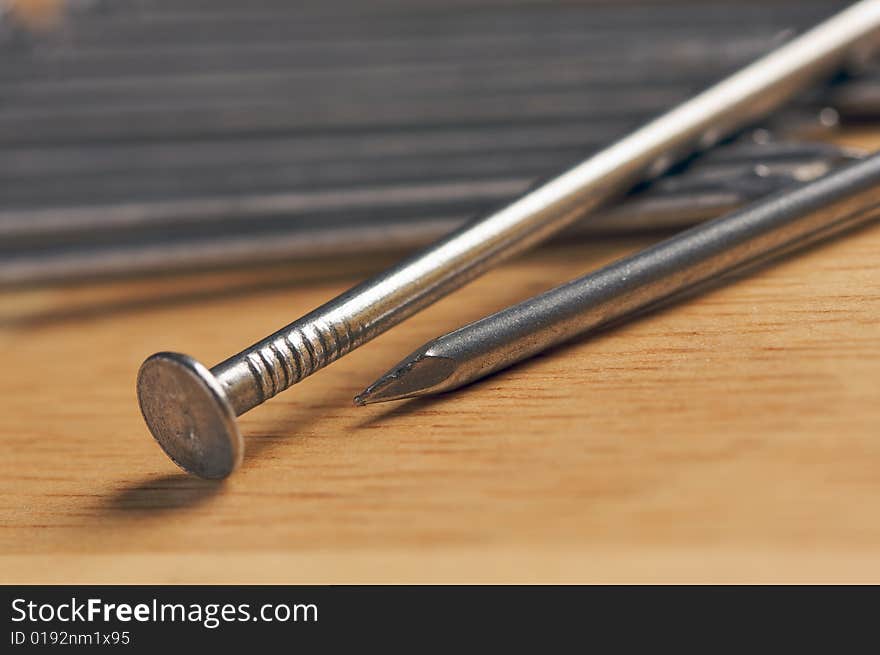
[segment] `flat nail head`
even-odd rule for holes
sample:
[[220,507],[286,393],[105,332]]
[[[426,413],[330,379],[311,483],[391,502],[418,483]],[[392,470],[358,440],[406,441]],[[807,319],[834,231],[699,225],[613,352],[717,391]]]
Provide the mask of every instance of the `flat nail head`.
[[214,479],[224,478],[234,471],[242,461],[243,441],[236,423],[236,416],[221,386],[208,368],[187,355],[162,351],[149,357],[142,365],[138,373],[137,390],[141,412],[153,436],[168,456],[184,470],[203,478]]

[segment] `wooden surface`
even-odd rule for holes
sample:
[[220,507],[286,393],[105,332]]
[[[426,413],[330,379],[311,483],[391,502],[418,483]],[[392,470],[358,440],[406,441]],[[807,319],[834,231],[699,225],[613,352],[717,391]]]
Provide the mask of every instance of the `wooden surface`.
[[150,438],[139,415],[134,394],[134,376],[143,358],[159,349],[176,349],[214,363],[331,297],[391,260],[296,265],[268,270],[1,292],[0,297],[0,439],[0,580],[7,582],[576,582],[615,581],[880,581],[880,225],[876,224],[692,300],[536,359],[455,394],[433,400],[355,408],[350,399],[362,386],[428,338],[563,281],[651,242],[647,237],[544,248],[486,276],[241,419],[248,450],[243,468],[225,483],[205,483],[181,474]]

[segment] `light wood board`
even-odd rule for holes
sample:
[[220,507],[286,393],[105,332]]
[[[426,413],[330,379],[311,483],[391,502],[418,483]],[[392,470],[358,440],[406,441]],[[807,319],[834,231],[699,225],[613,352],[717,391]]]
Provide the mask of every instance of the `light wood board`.
[[243,468],[223,484],[203,482],[181,474],[151,439],[139,416],[133,383],[139,363],[154,350],[179,349],[211,365],[328,299],[394,259],[284,266],[263,270],[0,292],[0,582],[324,582],[355,582],[880,581],[880,225],[875,224],[688,301],[545,355],[455,394],[429,400],[356,408],[350,399],[363,386],[425,340],[653,242],[649,237],[549,246],[502,267],[240,419],[248,448]]

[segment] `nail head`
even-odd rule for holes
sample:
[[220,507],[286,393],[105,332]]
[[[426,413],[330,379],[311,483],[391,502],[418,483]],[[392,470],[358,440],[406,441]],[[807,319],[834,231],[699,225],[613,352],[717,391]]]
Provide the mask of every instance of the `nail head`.
[[224,478],[239,466],[243,451],[243,441],[237,426],[235,414],[221,387],[209,369],[191,357],[179,353],[159,352],[147,359],[140,368],[137,385],[138,397],[142,414],[153,436],[169,457],[184,470],[204,478],[215,479]]

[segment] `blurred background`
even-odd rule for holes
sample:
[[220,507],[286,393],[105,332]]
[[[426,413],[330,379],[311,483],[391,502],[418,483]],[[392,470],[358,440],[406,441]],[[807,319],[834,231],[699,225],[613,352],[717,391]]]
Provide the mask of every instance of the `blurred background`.
[[[411,249],[510,199],[750,61],[847,4],[826,0],[759,2],[466,2],[326,2],[151,0],[3,0],[0,35],[0,285],[245,266]],[[796,180],[812,178],[856,154],[817,143],[842,123],[868,122],[880,115],[880,69],[867,61],[750,134],[639,193],[610,217],[583,226],[588,233],[673,229],[716,214]]]

